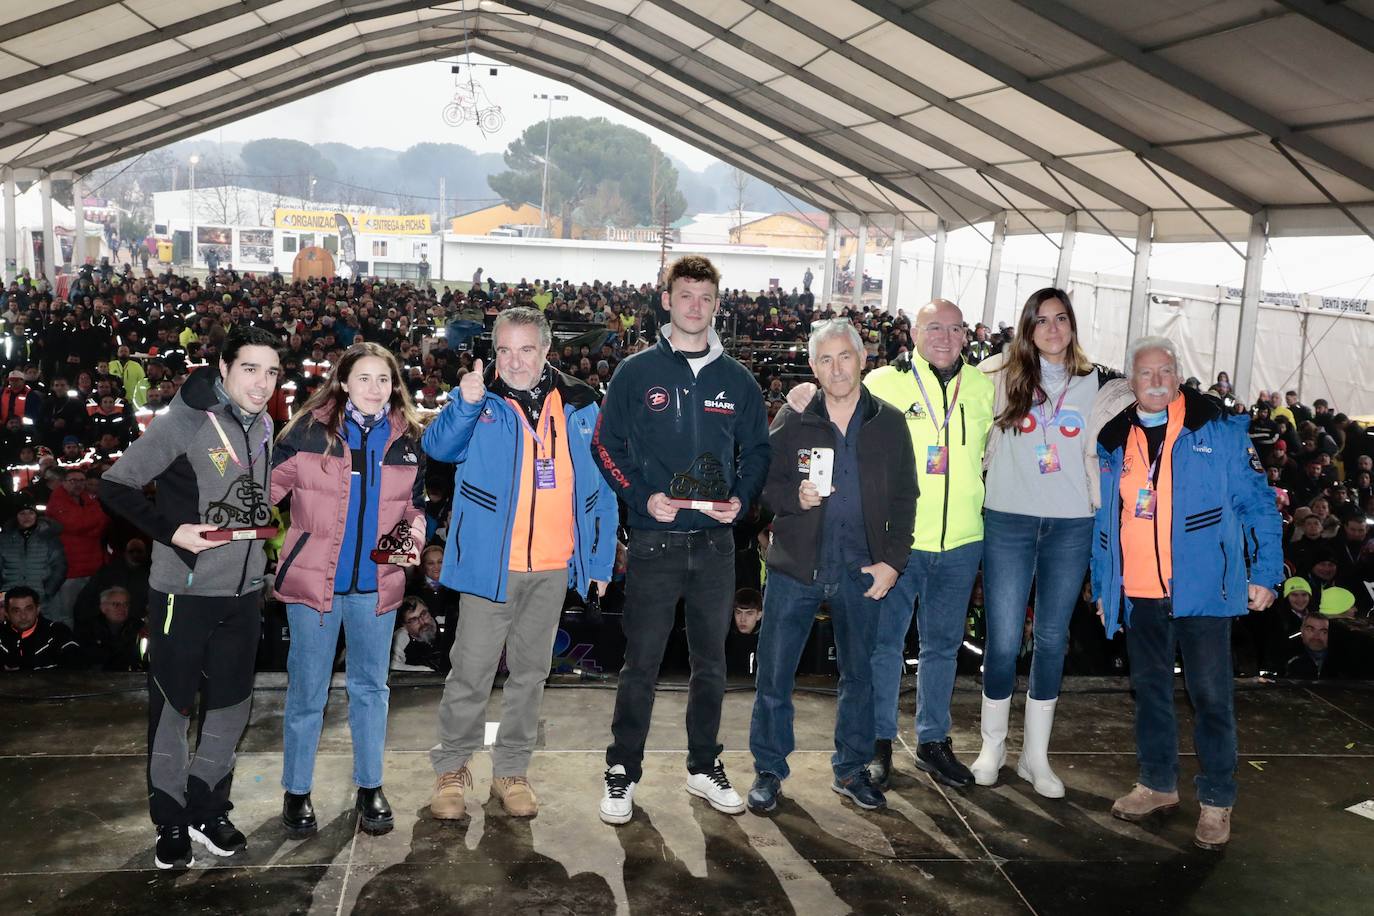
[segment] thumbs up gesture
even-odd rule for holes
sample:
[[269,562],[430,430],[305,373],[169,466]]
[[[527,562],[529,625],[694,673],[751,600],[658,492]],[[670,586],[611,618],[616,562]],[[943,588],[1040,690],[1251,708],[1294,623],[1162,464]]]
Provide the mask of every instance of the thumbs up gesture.
[[483,363],[482,359],[475,359],[472,370],[463,375],[460,381],[460,393],[465,402],[474,405],[482,401],[485,396],[486,390],[483,380]]

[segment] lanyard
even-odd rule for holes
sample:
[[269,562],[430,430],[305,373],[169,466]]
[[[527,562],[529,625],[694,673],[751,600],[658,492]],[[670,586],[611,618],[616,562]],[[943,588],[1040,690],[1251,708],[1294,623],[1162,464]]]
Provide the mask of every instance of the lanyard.
[[1073,376],[1070,374],[1057,401],[1052,415],[1047,415],[1045,408],[1049,400],[1049,393],[1042,388],[1041,392],[1044,396],[1044,400],[1038,405],[1040,414],[1042,434],[1042,438],[1047,442],[1049,428],[1056,422],[1061,412],[1068,391],[1073,381]]
[[[1155,453],[1153,460],[1148,462],[1147,481],[1147,489],[1153,490],[1157,483],[1156,475],[1168,437],[1166,427],[1166,434]],[[1142,442],[1147,440],[1142,426],[1137,428],[1139,437],[1135,439],[1137,449],[1143,462],[1147,460]]]
[[936,422],[934,409],[925,389],[918,370],[913,365],[912,372],[926,406],[928,414],[935,429],[937,442],[942,431],[947,430],[954,409],[959,396],[962,379],[962,370],[956,378],[956,383],[953,394],[949,402],[943,423]]
[[[241,468],[247,467],[239,459],[234,448],[230,442],[217,417],[212,411],[208,410],[206,412],[224,448],[235,465]],[[257,451],[265,451],[270,435],[270,420],[264,417],[265,428],[263,441]],[[248,458],[251,462],[252,455]]]
[[[513,404],[514,410],[522,426],[530,433],[538,448],[543,450],[546,456],[550,455],[549,446],[545,444],[546,438],[552,446],[556,448],[556,429],[553,425],[553,410],[544,409],[544,429],[542,438],[537,430],[530,425],[522,408],[517,404]],[[547,398],[545,406],[547,409]]]

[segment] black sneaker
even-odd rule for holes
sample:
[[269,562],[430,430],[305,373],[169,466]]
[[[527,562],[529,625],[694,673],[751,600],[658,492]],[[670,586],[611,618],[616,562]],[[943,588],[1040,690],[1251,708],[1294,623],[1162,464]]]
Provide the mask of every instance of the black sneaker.
[[849,798],[859,807],[865,810],[878,810],[886,807],[887,803],[884,794],[870,783],[867,769],[860,769],[857,773],[844,779],[836,777],[832,783],[832,791]]
[[918,746],[916,763],[919,769],[931,773],[939,782],[952,787],[961,788],[971,786],[974,782],[974,777],[970,770],[955,757],[952,750],[952,739],[947,737],[941,741],[923,743]]
[[194,863],[190,838],[187,828],[183,825],[166,825],[157,827],[157,838],[155,850],[155,864],[158,869],[166,870],[176,868],[187,868]]
[[781,783],[777,776],[771,773],[759,773],[747,795],[746,803],[749,809],[757,814],[761,814],[771,812],[777,808],[778,799],[781,794]]
[[874,757],[867,767],[870,782],[879,789],[884,789],[888,787],[892,769],[892,741],[888,739],[876,739]]
[[221,815],[212,820],[190,826],[189,831],[190,837],[205,846],[209,852],[220,857],[230,857],[246,848],[246,838],[233,824],[226,815]]

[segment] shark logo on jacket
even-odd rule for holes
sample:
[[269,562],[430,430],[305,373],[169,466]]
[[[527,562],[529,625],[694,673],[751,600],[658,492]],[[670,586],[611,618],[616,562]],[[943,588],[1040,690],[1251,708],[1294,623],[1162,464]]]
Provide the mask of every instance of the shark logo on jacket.
[[725,390],[721,390],[715,397],[704,400],[703,404],[705,411],[713,413],[728,415],[732,416],[735,412],[735,402],[726,399],[728,394]]

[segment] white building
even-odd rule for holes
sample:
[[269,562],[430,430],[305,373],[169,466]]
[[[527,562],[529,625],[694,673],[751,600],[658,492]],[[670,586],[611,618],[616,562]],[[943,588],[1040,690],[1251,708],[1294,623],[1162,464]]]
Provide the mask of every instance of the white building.
[[680,241],[684,244],[703,245],[730,245],[730,232],[737,227],[764,217],[771,214],[762,212],[735,210],[721,213],[701,213],[691,216],[691,220],[678,229]]
[[[278,224],[278,210],[318,214],[340,212],[354,216],[367,214],[382,216],[398,215],[395,209],[346,205],[339,202],[312,200],[236,186],[217,186],[153,193],[154,234],[173,238],[174,257],[181,262],[193,255],[193,267],[205,268],[207,255],[214,250],[221,264],[252,272],[276,269],[289,275],[296,255],[303,248],[319,245],[338,258],[341,245],[340,232],[323,227],[309,231]],[[380,277],[415,278],[422,255],[432,263],[437,260],[439,234],[355,231],[355,257],[361,273]],[[190,252],[192,228],[196,237],[194,252]]]

